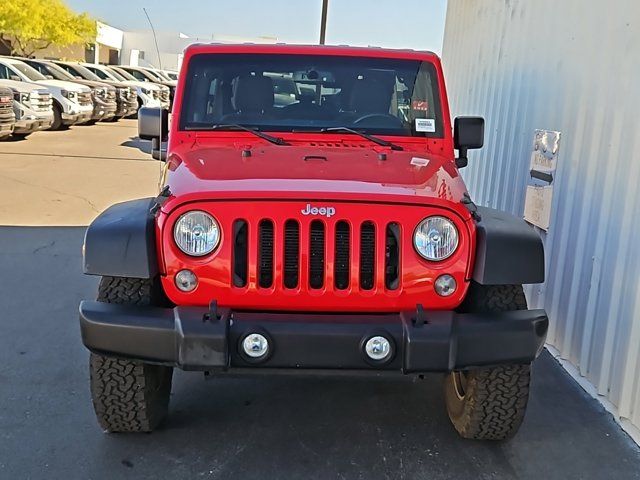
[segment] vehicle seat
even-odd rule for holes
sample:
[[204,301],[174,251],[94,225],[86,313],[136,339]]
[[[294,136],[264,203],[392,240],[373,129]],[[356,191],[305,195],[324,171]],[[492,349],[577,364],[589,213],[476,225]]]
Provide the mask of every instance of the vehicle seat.
[[371,114],[388,114],[389,112],[392,94],[392,89],[388,88],[385,84],[376,80],[368,80],[364,79],[355,81],[352,87],[349,103],[349,110],[361,116]]
[[246,75],[237,77],[233,83],[232,92],[232,105],[236,112],[224,116],[221,121],[231,123],[244,123],[261,122],[272,118],[274,99],[273,83],[269,77],[261,76]]

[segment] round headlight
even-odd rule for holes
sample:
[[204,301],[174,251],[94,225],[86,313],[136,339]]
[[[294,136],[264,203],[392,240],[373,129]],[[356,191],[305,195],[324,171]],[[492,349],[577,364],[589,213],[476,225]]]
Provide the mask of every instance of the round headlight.
[[215,250],[220,240],[220,229],[218,224],[212,216],[205,212],[201,211],[191,211],[182,215],[175,224],[174,231],[174,239],[178,247],[185,253],[192,256],[201,256],[206,255]]
[[414,245],[417,252],[424,258],[431,261],[438,261],[446,259],[453,254],[458,245],[458,232],[455,226],[451,221],[444,217],[437,216],[427,218],[420,223],[417,228],[414,235]]

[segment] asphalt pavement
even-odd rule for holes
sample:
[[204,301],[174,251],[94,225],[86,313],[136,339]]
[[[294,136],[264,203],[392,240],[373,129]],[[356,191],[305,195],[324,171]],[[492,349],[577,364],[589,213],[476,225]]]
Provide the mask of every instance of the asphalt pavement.
[[[510,441],[498,443],[469,441],[459,438],[446,417],[440,375],[431,375],[417,382],[408,378],[288,377],[205,378],[201,373],[175,371],[169,421],[153,434],[103,434],[93,416],[88,385],[88,354],[81,344],[76,307],[81,299],[94,297],[98,279],[81,274],[81,248],[84,228],[54,226],[0,227],[0,479],[141,479],[145,478],[290,479],[640,479],[640,451],[596,400],[587,395],[546,351],[535,364],[529,410],[519,434]],[[96,166],[115,179],[123,160],[106,151],[106,165]],[[20,171],[19,157],[0,156],[0,172]],[[42,168],[55,167],[58,157],[41,157]],[[126,175],[155,175],[156,170],[145,167]],[[61,203],[65,203],[64,177],[58,177]],[[113,196],[120,197],[136,193],[130,190],[113,190]],[[117,145],[131,140],[129,129]],[[139,180],[138,184],[152,184],[156,177]],[[95,188],[87,181],[86,193],[92,195]],[[27,213],[38,220],[35,206]],[[146,162],[139,151],[134,150],[140,163]],[[51,175],[36,168],[33,175]],[[90,215],[87,207],[80,208],[81,215]],[[5,193],[0,200],[7,212]],[[87,170],[87,179],[99,178]],[[35,195],[47,195],[34,187]],[[84,216],[69,219],[81,223]],[[87,169],[97,164],[89,159]]]

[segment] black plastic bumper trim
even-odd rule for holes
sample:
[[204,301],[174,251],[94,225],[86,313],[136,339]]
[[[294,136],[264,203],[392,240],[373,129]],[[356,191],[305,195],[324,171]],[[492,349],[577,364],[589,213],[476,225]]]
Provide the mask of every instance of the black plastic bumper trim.
[[[211,318],[206,307],[178,307],[170,309],[109,304],[84,300],[80,305],[80,323],[83,342],[88,349],[107,355],[175,366],[187,370],[233,370],[262,368],[328,370],[393,370],[404,373],[417,373],[433,371],[448,371],[482,366],[515,363],[528,363],[534,360],[542,350],[548,327],[548,319],[544,310],[526,310],[505,312],[497,314],[460,314],[450,311],[424,311],[426,323],[415,322],[415,311],[389,314],[336,314],[237,312],[222,308],[218,308],[218,318]],[[270,356],[261,363],[247,362],[238,350],[241,337],[252,331],[265,332],[272,343]],[[372,335],[387,334],[395,346],[395,355],[389,362],[378,364],[368,362],[362,349],[362,340]]]

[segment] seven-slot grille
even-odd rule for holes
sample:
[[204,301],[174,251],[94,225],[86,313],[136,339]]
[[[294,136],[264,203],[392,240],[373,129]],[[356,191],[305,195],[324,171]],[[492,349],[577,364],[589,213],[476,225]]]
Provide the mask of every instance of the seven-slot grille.
[[162,90],[160,94],[160,100],[163,102],[169,102],[170,98],[170,92],[167,90]]
[[[250,225],[244,219],[233,222],[232,281],[234,287],[246,287],[250,277],[249,268],[250,249],[255,249],[257,261],[255,276],[258,288],[310,289],[315,290],[326,288],[341,290],[356,288],[363,290],[373,290],[378,282],[384,282],[385,289],[394,290],[400,287],[400,228],[396,222],[383,223],[367,221],[354,224],[345,220],[326,222],[318,219],[301,223],[294,219],[287,219],[281,222],[270,219],[263,219]],[[376,231],[379,227],[385,230],[384,245],[376,244]],[[249,228],[257,228],[256,244],[251,246]],[[376,261],[384,257],[384,269],[377,268]],[[352,272],[355,254],[357,257],[357,272]],[[376,272],[382,272],[383,278],[376,278]],[[329,251],[332,264],[327,263]],[[384,253],[383,257],[378,254],[381,248]],[[329,286],[329,278],[334,279]]]
[[38,112],[48,112],[52,107],[52,98],[50,93],[40,92],[31,92],[31,105],[32,109]]
[[116,90],[114,89],[111,89],[107,90],[107,100],[110,102],[115,102],[116,100]]

